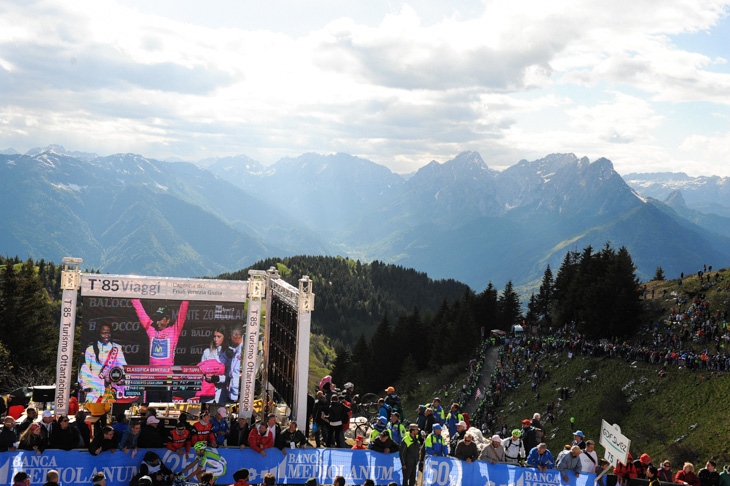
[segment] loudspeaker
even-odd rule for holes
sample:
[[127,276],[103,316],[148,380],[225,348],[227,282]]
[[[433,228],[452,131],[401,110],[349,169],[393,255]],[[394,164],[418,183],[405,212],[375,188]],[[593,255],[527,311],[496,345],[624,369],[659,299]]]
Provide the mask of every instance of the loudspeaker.
[[37,403],[42,402],[54,402],[55,400],[56,388],[49,386],[37,386],[33,388],[32,397],[32,401]]

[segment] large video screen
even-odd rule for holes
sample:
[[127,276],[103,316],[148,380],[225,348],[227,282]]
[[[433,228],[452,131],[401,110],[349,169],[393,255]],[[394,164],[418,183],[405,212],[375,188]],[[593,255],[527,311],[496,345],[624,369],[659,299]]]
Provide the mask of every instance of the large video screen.
[[225,403],[239,401],[242,344],[246,320],[245,297],[245,283],[187,279],[155,279],[150,277],[90,276],[84,275],[82,279],[82,299],[83,309],[80,338],[81,345],[78,381],[82,391],[82,400],[88,402],[126,402],[191,401]]

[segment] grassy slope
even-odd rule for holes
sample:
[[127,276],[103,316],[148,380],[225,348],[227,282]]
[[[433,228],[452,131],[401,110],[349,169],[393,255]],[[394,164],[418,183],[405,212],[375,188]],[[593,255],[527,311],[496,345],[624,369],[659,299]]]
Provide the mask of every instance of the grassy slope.
[[[549,449],[555,452],[572,440],[570,418],[575,417],[575,426],[598,443],[602,418],[621,427],[622,431],[632,442],[631,451],[635,458],[646,451],[656,462],[669,458],[675,466],[684,460],[703,466],[706,459],[714,459],[720,464],[730,463],[730,389],[730,375],[699,370],[691,371],[673,366],[666,367],[667,375],[663,379],[656,373],[662,366],[643,363],[632,363],[616,358],[593,358],[578,356],[568,360],[567,353],[554,353],[542,362],[552,376],[540,391],[540,403],[536,404],[528,382],[507,394],[501,417],[511,427],[516,427],[522,419],[531,417],[535,411],[544,412],[549,401],[557,401],[559,387],[566,386],[576,391],[573,396],[557,408],[557,420],[546,426]],[[687,297],[690,302],[700,288],[697,275],[685,278],[681,288],[676,280],[646,283],[648,290],[655,289],[655,299],[646,303],[652,322],[664,317],[674,304],[674,296]],[[730,305],[730,293],[726,290],[718,292],[715,286],[706,293],[712,310],[727,309]],[[591,382],[577,387],[575,379],[580,376],[587,376]],[[730,282],[730,271],[725,269],[719,272],[724,277],[723,286]],[[661,298],[664,288],[668,290],[666,299]],[[649,330],[642,330],[639,335],[648,334]],[[600,456],[604,450],[598,446]]]

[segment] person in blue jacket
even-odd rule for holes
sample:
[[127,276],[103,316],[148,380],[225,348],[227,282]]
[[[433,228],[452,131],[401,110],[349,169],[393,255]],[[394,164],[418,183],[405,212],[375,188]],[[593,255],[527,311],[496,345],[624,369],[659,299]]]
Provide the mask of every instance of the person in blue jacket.
[[390,435],[393,441],[394,441],[399,445],[408,433],[404,425],[400,420],[400,414],[397,412],[393,412],[391,416],[391,421],[387,425],[388,430],[390,431]]
[[555,464],[551,452],[547,449],[547,445],[545,443],[541,443],[531,449],[526,460],[527,465],[536,467],[541,472],[545,472],[549,469],[553,468]]
[[452,437],[456,434],[457,430],[457,424],[464,420],[463,415],[459,411],[459,406],[455,401],[451,406],[451,412],[446,416],[445,423],[447,428],[449,432],[449,436]]
[[432,433],[427,436],[424,443],[426,455],[433,456],[440,456],[444,457],[448,456],[448,448],[442,435],[442,427],[438,424],[434,424],[432,431]]
[[439,424],[439,425],[443,426],[445,421],[445,412],[443,408],[440,404],[440,397],[435,397],[432,402],[432,403],[429,407],[434,411],[434,415]]

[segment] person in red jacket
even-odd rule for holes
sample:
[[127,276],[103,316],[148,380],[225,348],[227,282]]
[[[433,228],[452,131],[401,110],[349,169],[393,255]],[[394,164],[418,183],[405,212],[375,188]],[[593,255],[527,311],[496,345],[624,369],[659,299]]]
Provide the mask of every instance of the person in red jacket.
[[175,428],[168,434],[167,443],[166,445],[168,449],[182,456],[184,452],[186,457],[189,455],[191,444],[190,437],[191,439],[191,431],[187,429],[184,422],[178,422]]
[[273,436],[267,427],[266,423],[262,422],[250,432],[248,440],[250,448],[259,453],[264,457],[266,457],[265,449],[272,448],[274,447],[274,443]]
[[694,472],[694,468],[693,463],[685,462],[683,468],[677,472],[674,482],[686,485],[693,486],[700,486],[700,480]]
[[619,481],[623,486],[627,485],[630,479],[638,477],[638,473],[636,469],[632,455],[628,453],[627,461],[627,465],[625,465],[619,461],[617,465],[614,469],[614,474],[618,477]]
[[209,447],[216,447],[215,437],[212,431],[212,425],[210,421],[209,411],[203,411],[200,415],[198,422],[194,423],[192,434],[190,440],[191,444],[195,444],[201,441],[208,443]]

